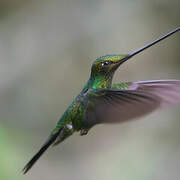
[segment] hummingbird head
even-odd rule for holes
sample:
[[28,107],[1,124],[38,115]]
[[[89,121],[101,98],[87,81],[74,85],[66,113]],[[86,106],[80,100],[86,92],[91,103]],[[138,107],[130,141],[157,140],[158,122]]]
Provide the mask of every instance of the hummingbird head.
[[118,67],[124,62],[148,48],[156,44],[170,36],[175,33],[179,31],[180,31],[180,27],[177,28],[161,37],[142,47],[134,51],[129,54],[123,55],[110,55],[102,56],[96,59],[93,64],[92,67],[91,72],[91,76],[112,76]]
[[96,59],[92,65],[91,71],[91,75],[89,80],[87,85],[93,88],[106,88],[110,87],[114,73],[119,66],[124,62],[127,60],[127,55],[104,55],[106,56],[102,56]]
[[125,62],[126,58],[124,58],[128,55],[104,55],[106,56],[102,56],[96,59],[93,64],[91,70],[91,76],[103,76],[108,78],[109,77],[113,76],[114,73],[119,66],[124,62]]
[[106,88],[110,87],[114,73],[120,65],[124,62],[128,60],[132,57],[138,54],[148,48],[156,44],[170,36],[175,33],[179,31],[180,31],[180,26],[172,31],[157,39],[134,51],[129,54],[123,55],[110,55],[102,56],[96,59],[93,64],[91,70],[91,74],[89,82],[88,80],[88,85],[94,88]]

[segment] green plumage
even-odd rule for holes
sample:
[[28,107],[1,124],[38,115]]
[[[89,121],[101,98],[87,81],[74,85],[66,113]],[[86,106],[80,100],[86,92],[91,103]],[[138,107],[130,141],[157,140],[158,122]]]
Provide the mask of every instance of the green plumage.
[[112,84],[111,88],[114,89],[127,90],[132,84],[132,82],[121,82],[123,83],[113,84]]
[[[70,133],[68,136],[67,129],[66,131],[67,137],[73,132],[81,130],[84,131],[84,130],[88,131],[91,127],[92,126],[88,127],[88,126],[83,120],[86,109],[87,104],[89,99],[87,98],[86,93],[89,93],[91,95],[91,99],[93,97],[98,98],[98,94],[94,93],[96,92],[90,91],[88,92],[88,90],[95,89],[101,89],[103,83],[103,89],[109,88],[123,90],[128,89],[128,87],[133,83],[129,82],[124,82],[117,84],[113,84],[112,85],[112,81],[108,81],[107,79],[97,77],[97,78],[93,80],[91,77],[83,89],[66,111],[58,122],[56,127],[52,132],[52,134],[54,134],[59,131],[59,129],[63,127],[68,124],[68,125],[72,125],[72,129],[69,129],[69,133]],[[62,136],[64,136],[63,134],[62,132]]]
[[58,122],[57,125],[51,133],[48,139],[37,153],[33,157],[27,164],[22,171],[25,173],[30,169],[39,158],[47,149],[50,145],[56,145],[63,141],[70,136],[75,132],[80,132],[80,135],[86,135],[88,132],[94,125],[102,123],[117,123],[129,120],[146,114],[151,112],[159,107],[163,107],[170,104],[180,103],[180,80],[165,80],[155,81],[133,82],[135,83],[128,82],[124,82],[116,84],[112,84],[112,80],[115,72],[120,65],[135,55],[139,53],[145,49],[166,38],[176,32],[180,30],[178,27],[177,29],[160,38],[145,46],[132,53],[125,55],[110,55],[102,56],[94,61],[93,65],[92,65],[90,78],[80,93],[64,113]]

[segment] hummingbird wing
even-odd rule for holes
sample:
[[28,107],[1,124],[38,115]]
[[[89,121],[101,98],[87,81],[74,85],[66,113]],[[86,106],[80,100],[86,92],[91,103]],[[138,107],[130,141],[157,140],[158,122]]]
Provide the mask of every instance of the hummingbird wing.
[[164,81],[158,80],[160,81],[142,81],[131,83],[124,83],[116,84],[112,85],[112,89],[101,89],[91,90],[87,95],[87,103],[84,120],[87,125],[92,126],[99,123],[114,123],[123,122],[135,118],[142,116],[151,112],[160,107],[166,106],[170,104],[180,103],[180,80],[162,80]]
[[[126,83],[126,84],[130,86],[126,88],[129,90],[140,90],[144,92],[148,92],[159,97],[161,101],[160,102],[160,107],[167,107],[168,105],[180,103],[180,80],[151,80],[149,81],[140,81],[131,83]],[[117,86],[119,84],[115,84],[111,87],[117,89],[118,89]],[[123,83],[125,88],[125,83]]]

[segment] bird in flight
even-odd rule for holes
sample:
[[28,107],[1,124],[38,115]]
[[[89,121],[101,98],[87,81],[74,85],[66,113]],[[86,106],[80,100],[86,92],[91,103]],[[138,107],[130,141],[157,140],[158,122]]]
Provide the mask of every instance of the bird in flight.
[[64,113],[50,134],[48,139],[40,149],[26,165],[23,170],[24,174],[28,172],[35,163],[46,150],[50,146],[59,144],[75,132],[80,132],[80,135],[86,135],[88,132],[94,125],[104,123],[118,123],[140,117],[153,111],[159,108],[165,107],[172,104],[180,103],[180,80],[153,80],[147,81],[127,82],[123,82],[115,84],[112,84],[112,80],[115,72],[118,68],[121,65],[132,57],[175,33],[179,31],[180,26],[172,31],[137,50],[129,54],[121,55],[108,55],[97,58],[92,65],[90,77],[83,89]]

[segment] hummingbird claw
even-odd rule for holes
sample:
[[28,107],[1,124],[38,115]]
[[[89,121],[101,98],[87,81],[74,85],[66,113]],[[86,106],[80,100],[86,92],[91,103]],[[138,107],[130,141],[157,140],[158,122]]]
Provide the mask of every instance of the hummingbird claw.
[[80,131],[80,135],[83,136],[83,135],[87,135],[88,131],[87,129],[81,129]]

